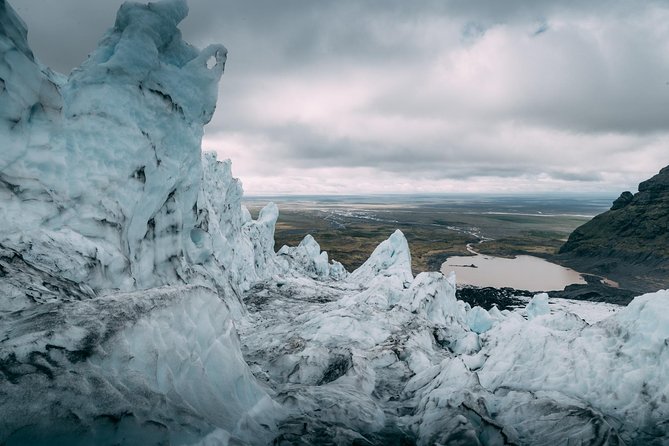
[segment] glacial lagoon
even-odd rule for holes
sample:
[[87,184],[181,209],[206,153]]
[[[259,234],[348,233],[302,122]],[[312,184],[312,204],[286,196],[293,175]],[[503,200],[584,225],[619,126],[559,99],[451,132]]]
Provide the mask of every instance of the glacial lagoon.
[[585,284],[586,282],[579,272],[547,261],[541,258],[525,255],[521,255],[514,258],[504,258],[480,254],[470,248],[474,256],[457,256],[448,258],[442,265],[441,270],[445,275],[454,270],[458,285],[470,285],[482,287],[488,286],[497,288],[508,287],[532,291],[543,291],[562,290],[569,284]]

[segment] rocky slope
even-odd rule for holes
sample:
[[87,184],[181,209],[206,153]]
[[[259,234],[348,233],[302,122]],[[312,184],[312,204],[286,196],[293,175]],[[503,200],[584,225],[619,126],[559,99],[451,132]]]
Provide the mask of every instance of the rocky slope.
[[619,282],[621,286],[639,291],[652,291],[663,288],[669,287],[669,166],[664,168],[652,178],[639,184],[638,193],[624,192],[614,202],[610,210],[597,216],[587,223],[576,229],[559,251],[559,260],[578,270],[607,276]]

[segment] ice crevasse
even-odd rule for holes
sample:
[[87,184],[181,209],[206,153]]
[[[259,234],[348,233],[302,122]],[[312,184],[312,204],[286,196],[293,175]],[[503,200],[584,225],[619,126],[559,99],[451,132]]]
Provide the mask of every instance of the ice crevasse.
[[177,26],[189,12],[185,1],[171,0],[145,5],[127,2],[120,8],[114,24],[85,62],[66,77],[40,64],[28,45],[26,27],[6,0],[0,2],[0,444],[426,444],[566,444],[564,439],[585,444],[667,444],[669,431],[669,293],[664,291],[637,297],[629,306],[596,323],[588,323],[575,313],[553,309],[547,296],[537,295],[524,310],[475,309],[455,298],[455,277],[434,272],[412,275],[409,245],[400,230],[389,236],[360,268],[349,273],[308,235],[298,247],[283,247],[275,254],[273,235],[279,209],[269,203],[254,221],[242,204],[242,186],[232,175],[230,162],[200,152],[204,125],[211,119],[228,51],[218,44],[199,50],[184,42]]

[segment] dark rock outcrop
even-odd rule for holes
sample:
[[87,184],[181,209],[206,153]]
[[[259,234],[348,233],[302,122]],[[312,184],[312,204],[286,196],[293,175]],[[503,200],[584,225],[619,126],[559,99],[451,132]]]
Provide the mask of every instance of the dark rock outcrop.
[[529,298],[538,293],[525,290],[519,290],[508,287],[499,288],[489,287],[482,287],[466,286],[457,289],[456,294],[457,299],[469,303],[472,307],[479,306],[489,311],[494,305],[500,310],[519,308],[523,307],[527,304],[527,300],[518,297],[520,296]]
[[639,293],[619,287],[615,288],[605,283],[603,283],[601,277],[584,274],[583,276],[587,283],[585,284],[574,284],[566,286],[564,290],[550,291],[548,293],[550,297],[557,298],[597,302],[605,302],[624,306],[630,303]]
[[629,192],[624,192],[613,204],[611,210],[597,216],[590,221],[576,229],[559,251],[558,261],[581,271],[604,275],[619,282],[623,287],[638,291],[654,291],[661,288],[669,287],[669,166],[664,168],[655,176],[639,184],[639,192],[633,195]]
[[616,210],[621,209],[631,203],[633,199],[633,194],[629,191],[624,191],[620,196],[620,197],[615,200],[610,210]]

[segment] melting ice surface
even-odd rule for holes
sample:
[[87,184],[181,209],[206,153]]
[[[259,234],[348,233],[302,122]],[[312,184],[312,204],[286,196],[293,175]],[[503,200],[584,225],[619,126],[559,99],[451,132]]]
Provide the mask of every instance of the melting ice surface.
[[583,277],[577,272],[537,257],[522,255],[511,258],[504,258],[479,254],[472,256],[460,256],[450,257],[442,265],[442,272],[447,273],[451,271],[455,272],[459,284],[472,285],[476,286],[505,287],[533,291],[543,291],[562,290],[566,286],[572,284],[585,284]]
[[115,24],[86,62],[66,78],[42,66],[28,47],[25,25],[5,1],[0,0],[0,427],[1,445],[56,445],[457,444],[462,445],[667,444],[669,436],[669,291],[638,296],[625,309],[555,302],[541,293],[520,311],[474,308],[456,299],[454,277],[436,272],[412,275],[408,242],[398,230],[380,244],[361,267],[350,273],[327,255],[310,235],[297,246],[274,251],[273,232],[279,209],[270,203],[255,221],[241,204],[242,188],[232,176],[230,163],[200,151],[203,126],[212,117],[226,50],[218,44],[200,51],[183,41],[177,26],[189,11],[184,0],[122,5]]

